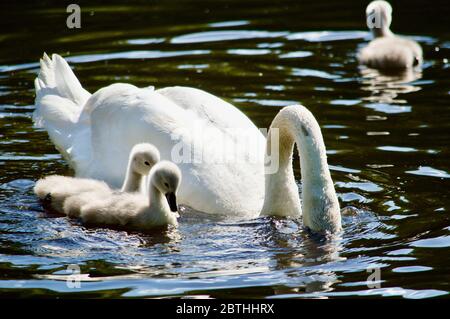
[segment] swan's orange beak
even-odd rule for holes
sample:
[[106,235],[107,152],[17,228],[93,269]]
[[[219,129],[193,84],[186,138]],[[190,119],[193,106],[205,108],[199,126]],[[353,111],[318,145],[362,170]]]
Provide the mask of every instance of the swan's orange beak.
[[168,202],[170,208],[172,212],[176,212],[177,210],[177,206],[176,197],[175,193],[171,192],[172,193],[166,193],[165,195]]

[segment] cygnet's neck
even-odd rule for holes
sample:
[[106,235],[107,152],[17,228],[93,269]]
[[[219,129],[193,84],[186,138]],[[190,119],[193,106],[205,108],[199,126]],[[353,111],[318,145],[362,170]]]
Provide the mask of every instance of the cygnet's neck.
[[125,178],[123,185],[121,189],[122,192],[136,192],[140,191],[143,176],[137,172],[133,170],[131,162],[128,166]]
[[165,212],[170,212],[170,208],[167,202],[167,200],[165,196],[157,187],[152,184],[151,184],[149,188],[149,206],[152,211]]
[[171,211],[169,205],[165,196],[152,182],[149,187],[149,208],[147,211],[148,216],[145,217],[150,220],[151,220],[153,224],[176,224],[176,213]]
[[[262,214],[271,215],[287,215],[294,216],[300,213],[298,190],[296,186],[292,168],[292,155],[294,144],[299,148],[302,188],[302,205],[304,225],[314,231],[320,232],[328,230],[334,232],[341,228],[339,203],[337,198],[327,162],[326,151],[320,128],[314,117],[305,107],[298,105],[283,108],[272,121],[271,130],[278,129],[279,133],[279,170],[273,174],[266,174],[266,194]],[[270,133],[267,142],[267,149],[269,152],[272,142]],[[271,154],[272,157],[277,154]]]
[[394,35],[394,33],[390,30],[388,26],[382,26],[379,28],[375,27],[371,28],[372,34],[374,38],[395,36]]

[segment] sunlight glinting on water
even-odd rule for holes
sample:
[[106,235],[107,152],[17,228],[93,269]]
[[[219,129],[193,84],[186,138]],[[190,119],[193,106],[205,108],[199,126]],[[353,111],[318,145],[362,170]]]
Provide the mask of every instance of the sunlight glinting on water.
[[[426,61],[422,72],[393,77],[358,68],[356,50],[370,39],[360,12],[340,27],[333,29],[333,21],[323,26],[297,18],[288,10],[269,19],[261,15],[253,19],[243,12],[229,11],[209,16],[205,23],[198,23],[199,16],[186,17],[169,26],[164,18],[152,20],[150,26],[141,27],[149,20],[136,11],[105,6],[76,34],[65,31],[54,35],[47,25],[38,27],[45,38],[33,42],[30,35],[11,32],[9,38],[31,43],[29,50],[14,55],[8,48],[0,56],[0,264],[4,274],[0,282],[0,294],[13,295],[18,288],[25,295],[45,295],[47,290],[63,294],[79,293],[99,297],[158,297],[177,296],[298,298],[365,297],[383,297],[424,298],[447,295],[449,287],[434,278],[448,274],[448,248],[450,244],[447,214],[449,199],[442,191],[448,189],[450,174],[448,158],[448,63],[442,62],[450,50],[449,42],[432,32],[411,36],[423,46]],[[34,182],[43,176],[54,174],[74,175],[44,131],[33,127],[31,119],[34,108],[34,79],[39,69],[38,59],[44,52],[63,54],[83,85],[91,93],[114,82],[129,82],[142,87],[191,86],[205,90],[237,106],[259,127],[266,129],[282,106],[302,104],[309,108],[320,124],[327,149],[328,161],[342,210],[343,233],[328,239],[315,237],[302,227],[302,221],[264,217],[248,220],[209,215],[185,208],[181,213],[179,228],[148,234],[82,226],[79,221],[46,213],[33,193]],[[127,21],[126,33],[123,25],[107,32],[90,29],[96,22],[111,23],[102,12],[119,14],[118,21]],[[76,292],[66,285],[71,263],[81,267],[81,288]],[[380,268],[380,288],[367,287],[368,269]],[[294,170],[301,190],[299,162],[295,153]],[[419,282],[414,279],[415,275],[430,275]],[[36,12],[36,18],[48,13],[50,9]],[[141,14],[153,11],[153,7],[146,7]],[[137,20],[128,18],[131,11]]]

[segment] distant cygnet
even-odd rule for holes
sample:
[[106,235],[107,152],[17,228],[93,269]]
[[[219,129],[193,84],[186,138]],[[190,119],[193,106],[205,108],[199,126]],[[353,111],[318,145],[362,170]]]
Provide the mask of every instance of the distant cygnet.
[[[77,215],[77,211],[81,201],[89,200],[90,196],[94,196],[94,193],[103,194],[107,194],[114,191],[104,182],[96,180],[56,175],[52,175],[39,180],[34,187],[35,194],[43,201],[43,205],[57,212],[62,213],[65,209],[69,209],[68,213],[64,212],[66,215]],[[124,192],[137,192],[141,190],[141,186],[145,177],[153,166],[159,161],[160,157],[159,151],[153,145],[146,143],[142,143],[134,146],[131,150],[125,179],[121,191]],[[70,197],[76,197],[87,192],[89,195],[82,195],[78,199],[74,198],[65,204]]]
[[377,0],[370,3],[366,9],[367,25],[372,32],[374,39],[365,47],[359,52],[358,57],[359,62],[366,65],[371,68],[380,69],[406,69],[421,65],[423,60],[421,47],[417,42],[398,36],[391,32],[390,27],[392,19],[392,7],[387,1]]
[[114,226],[127,229],[138,230],[147,230],[153,228],[169,225],[178,226],[177,217],[179,216],[177,212],[176,193],[181,181],[181,171],[174,163],[167,161],[160,161],[151,170],[148,191],[148,195],[124,193],[118,194],[111,193],[105,198],[100,198],[81,207],[80,217],[83,223],[102,226]]

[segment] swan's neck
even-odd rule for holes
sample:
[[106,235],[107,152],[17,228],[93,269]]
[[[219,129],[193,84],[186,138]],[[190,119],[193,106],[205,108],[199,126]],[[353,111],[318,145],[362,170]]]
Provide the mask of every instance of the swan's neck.
[[[301,207],[298,188],[295,179],[292,163],[292,159],[294,143],[293,136],[287,133],[285,126],[276,127],[272,124],[267,137],[266,152],[265,196],[264,204],[261,213],[263,215],[288,216],[300,216],[302,212]],[[269,158],[271,162],[270,165],[271,172],[268,171]],[[278,169],[276,169],[276,164],[278,160]]]
[[158,188],[153,185],[151,185],[149,191],[149,206],[152,210],[161,211],[170,211],[167,201],[164,195]]
[[124,192],[136,192],[140,191],[141,184],[143,176],[132,169],[132,165],[130,164],[127,169],[127,170],[125,178],[121,191]]
[[149,207],[148,214],[147,218],[152,220],[152,223],[159,224],[164,224],[172,219],[174,214],[170,209],[169,205],[166,198],[162,192],[157,188],[153,185],[150,185],[149,192]]
[[[302,186],[302,205],[304,225],[314,231],[320,232],[328,230],[334,232],[341,228],[339,203],[337,198],[327,162],[326,151],[320,128],[314,117],[305,107],[297,105],[288,107],[280,111],[273,121],[270,130],[278,129],[279,135],[279,145],[278,149],[279,163],[279,170],[272,174],[266,174],[266,193],[262,214],[279,215],[289,215],[294,216],[300,213],[298,194],[298,190],[294,188],[295,182],[292,167],[292,159],[293,145],[297,144],[300,156],[300,162]],[[274,142],[270,133],[267,142],[267,152],[271,152],[271,144]],[[270,154],[272,158],[278,154]],[[281,196],[281,201],[277,198]],[[283,209],[287,213],[282,213]]]
[[378,5],[372,12],[367,14],[367,24],[369,28],[372,32],[374,38],[381,37],[394,36],[390,29],[390,27],[392,20],[392,10],[387,7]]
[[389,37],[394,35],[392,31],[390,30],[388,26],[380,26],[382,27],[378,28],[375,27],[370,30],[372,30],[372,34],[374,38],[385,37]]

